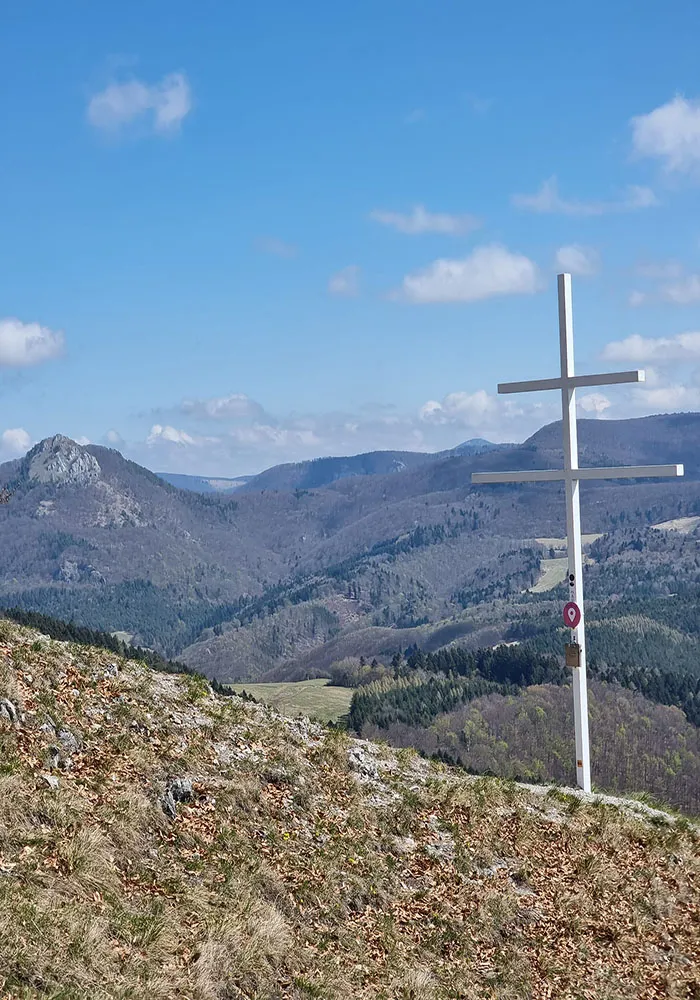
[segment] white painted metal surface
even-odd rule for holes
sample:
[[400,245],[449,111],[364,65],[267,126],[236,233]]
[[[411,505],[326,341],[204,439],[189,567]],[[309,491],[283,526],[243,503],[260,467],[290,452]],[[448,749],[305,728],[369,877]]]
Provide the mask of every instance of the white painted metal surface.
[[[645,372],[641,370],[613,373],[608,373],[597,375],[572,376],[567,381],[568,387],[572,388],[616,384],[645,382]],[[561,378],[547,379],[498,384],[498,393],[511,393],[535,391],[542,391],[561,388],[562,384]]]
[[559,378],[498,384],[498,393],[510,393],[559,389],[562,397],[562,427],[564,458],[564,468],[560,470],[534,470],[515,472],[472,473],[473,484],[560,481],[565,483],[569,597],[581,610],[581,618],[577,627],[571,630],[571,640],[580,646],[580,666],[573,669],[573,687],[577,784],[588,793],[591,788],[588,712],[587,695],[585,619],[582,582],[582,554],[579,493],[579,481],[593,479],[676,477],[684,475],[683,464],[668,465],[578,469],[577,423],[575,391],[577,387],[644,382],[644,371],[633,371],[595,375],[576,376],[574,372],[574,354],[570,274],[559,274],[558,279],[559,329],[561,374]]
[[[684,476],[684,468],[682,464],[670,465],[615,467],[577,469],[574,478],[581,480],[602,479],[612,479],[674,477]],[[529,471],[481,473],[472,473],[473,484],[488,483],[555,481],[565,481],[568,476],[567,470],[533,470]]]

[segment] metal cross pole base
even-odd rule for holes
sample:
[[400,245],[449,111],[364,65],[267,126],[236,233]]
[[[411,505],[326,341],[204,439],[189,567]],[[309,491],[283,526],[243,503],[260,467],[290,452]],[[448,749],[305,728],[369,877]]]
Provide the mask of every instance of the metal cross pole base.
[[561,375],[557,378],[498,384],[498,393],[514,393],[557,389],[561,390],[564,468],[560,470],[539,470],[520,472],[472,473],[472,484],[483,484],[554,481],[563,481],[565,485],[568,567],[570,602],[580,614],[575,615],[575,625],[571,626],[571,644],[578,647],[575,654],[567,651],[567,657],[578,660],[578,665],[573,665],[573,685],[577,784],[587,793],[591,790],[586,663],[586,645],[582,577],[583,563],[581,537],[579,487],[580,480],[646,478],[684,476],[683,465],[669,465],[579,469],[578,458],[577,421],[575,391],[579,387],[645,382],[645,373],[639,370],[595,375],[575,376],[574,371],[574,354],[570,274],[558,274],[559,331]]

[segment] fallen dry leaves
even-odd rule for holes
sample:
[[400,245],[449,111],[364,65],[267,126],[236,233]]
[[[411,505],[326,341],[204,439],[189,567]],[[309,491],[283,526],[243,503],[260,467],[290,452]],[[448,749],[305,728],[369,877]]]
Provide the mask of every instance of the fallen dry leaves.
[[[285,721],[266,708],[208,695],[191,701],[185,681],[121,661],[115,673],[110,653],[57,643],[8,623],[0,647],[5,679],[21,699],[22,723],[0,729],[5,756],[0,771],[0,878],[0,996],[13,1000],[35,997],[179,997],[201,1000],[218,997],[489,998],[700,998],[700,933],[697,832],[687,824],[658,826],[608,806],[583,805],[575,811],[492,779],[477,780],[418,761],[400,767],[394,754],[355,744],[376,777],[360,782],[344,737],[305,723]],[[193,794],[170,823],[158,803],[168,779],[176,774],[193,778]],[[78,738],[78,750],[60,748],[62,730]],[[50,745],[62,750],[61,764],[46,769]],[[56,792],[39,780],[48,770],[60,780]]]

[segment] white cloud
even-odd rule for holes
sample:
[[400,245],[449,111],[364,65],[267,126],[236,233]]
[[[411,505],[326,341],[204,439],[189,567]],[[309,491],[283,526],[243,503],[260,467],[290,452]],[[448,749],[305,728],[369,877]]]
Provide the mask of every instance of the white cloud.
[[626,196],[619,202],[615,203],[611,203],[611,210],[633,210],[651,207],[655,207],[659,205],[659,201],[651,188],[645,186],[633,185],[629,185],[626,190]]
[[2,432],[1,439],[3,452],[13,455],[22,455],[26,453],[32,445],[31,437],[25,429],[21,428],[12,428]]
[[700,274],[686,273],[683,265],[675,261],[645,264],[637,267],[637,272],[640,277],[648,280],[657,282],[656,287],[646,291],[635,290],[629,294],[629,303],[633,306],[639,306],[649,302],[663,301],[679,305],[685,305],[700,301]]
[[181,412],[200,419],[233,420],[246,419],[260,417],[263,413],[263,408],[246,394],[235,393],[224,397],[216,397],[204,400],[196,399],[190,399],[183,401],[180,407]]
[[93,442],[87,437],[85,436],[81,436],[74,439],[78,445],[85,446],[89,445]]
[[676,282],[664,285],[660,291],[661,297],[667,301],[682,305],[691,303],[700,300],[700,275],[694,274],[690,274]]
[[494,395],[480,389],[473,392],[456,391],[448,394],[440,401],[430,400],[421,406],[417,414],[419,427],[423,428],[430,441],[434,441],[442,435],[443,441],[450,430],[460,436],[480,436],[492,441],[521,441],[543,425],[561,417],[561,410],[556,398],[548,398],[543,401]]
[[613,412],[604,415],[619,418],[665,412],[684,411],[700,409],[700,370],[696,366],[700,360],[700,332],[688,332],[668,337],[649,338],[634,334],[620,341],[608,343],[600,356],[606,361],[644,365],[645,381],[626,390],[615,401]]
[[359,294],[359,284],[360,268],[356,265],[349,265],[331,276],[328,283],[328,290],[331,294],[349,297],[353,297]]
[[651,361],[662,363],[672,363],[686,361],[700,360],[700,332],[688,332],[665,338],[645,338],[637,334],[632,335],[623,340],[607,344],[601,356],[604,360],[617,361],[630,361],[640,363]]
[[27,367],[53,359],[61,355],[64,348],[64,337],[61,331],[53,331],[36,323],[24,323],[15,318],[0,319],[0,366],[15,367]]
[[147,444],[152,445],[163,442],[172,443],[178,445],[195,445],[195,439],[184,430],[180,430],[168,425],[163,426],[155,423],[152,427],[147,439]]
[[684,270],[683,265],[676,261],[665,261],[661,262],[652,262],[638,265],[636,269],[637,274],[644,278],[655,280],[672,280],[682,277]]
[[679,95],[647,114],[634,117],[631,121],[634,150],[638,155],[660,159],[667,171],[689,172],[700,166],[700,101],[687,99]]
[[261,252],[287,259],[291,259],[297,256],[299,248],[295,245],[284,241],[276,237],[260,237],[255,242],[255,248]]
[[110,445],[116,446],[123,443],[123,439],[119,432],[113,428],[108,430],[105,436],[105,441]]
[[442,402],[431,400],[425,403],[419,410],[419,419],[427,423],[440,424],[456,423],[466,426],[472,426],[487,418],[493,417],[497,412],[497,400],[482,389],[470,394],[465,392],[454,392],[446,395]]
[[697,387],[676,383],[670,383],[659,387],[638,392],[638,405],[642,405],[647,412],[671,412],[695,410],[700,409],[700,391]]
[[423,270],[406,276],[396,297],[415,303],[450,302],[469,302],[500,295],[533,293],[539,289],[539,273],[536,264],[524,255],[510,252],[507,248],[497,245],[478,247],[467,257],[459,259],[438,259]]
[[322,443],[322,439],[317,436],[313,429],[286,427],[258,424],[254,424],[250,426],[237,428],[229,432],[229,437],[239,444],[249,446],[271,445],[280,449],[298,446],[309,447],[319,447]]
[[135,79],[120,83],[112,83],[91,98],[87,111],[88,120],[93,126],[106,132],[117,133],[126,126],[138,120],[147,118],[154,131],[160,134],[175,133],[192,107],[191,89],[184,73],[171,73],[155,84],[149,85]]
[[601,393],[591,393],[581,396],[577,400],[577,410],[579,416],[600,418],[612,405],[608,397]]
[[655,206],[659,203],[651,188],[634,185],[628,186],[622,198],[616,201],[587,202],[563,199],[559,194],[557,180],[554,176],[543,182],[537,193],[531,195],[517,194],[512,196],[511,201],[517,207],[539,213],[553,213],[583,216],[597,216],[612,212],[629,211]]
[[480,226],[480,220],[469,214],[430,213],[421,205],[415,205],[410,213],[403,213],[381,210],[375,210],[370,213],[370,218],[403,234],[414,235],[428,233],[434,233],[446,235],[459,235],[472,231]]
[[598,252],[593,249],[578,245],[561,246],[557,251],[555,257],[555,263],[558,270],[581,276],[594,275],[599,269],[600,264]]

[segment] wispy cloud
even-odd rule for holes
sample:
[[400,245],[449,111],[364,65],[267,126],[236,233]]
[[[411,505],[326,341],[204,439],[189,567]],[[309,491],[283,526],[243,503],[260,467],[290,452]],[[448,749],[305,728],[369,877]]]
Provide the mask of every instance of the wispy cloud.
[[[135,460],[155,469],[204,475],[230,476],[259,471],[274,464],[334,455],[352,455],[375,450],[404,450],[430,452],[452,447],[468,437],[484,437],[493,441],[522,441],[544,424],[561,418],[560,402],[553,393],[540,397],[502,396],[479,389],[452,391],[440,398],[432,398],[409,412],[375,406],[360,407],[352,412],[322,412],[272,416],[269,412],[258,418],[221,425],[220,433],[205,437],[179,424],[154,424],[144,440],[125,443],[119,448]],[[648,413],[700,408],[700,379],[673,377],[662,370],[671,356],[677,358],[676,365],[687,375],[687,360],[700,360],[700,334],[693,334],[697,341],[674,338],[642,341],[642,349],[634,338],[609,347],[604,356],[609,361],[655,360],[660,370],[647,368],[647,383],[617,392],[581,392],[577,403],[580,417],[602,419],[638,416]]]
[[30,434],[23,428],[12,428],[4,430],[0,438],[0,449],[4,455],[13,456],[23,455],[31,448],[32,440]]
[[633,146],[637,155],[659,159],[667,171],[672,172],[687,173],[695,171],[700,165],[700,100],[689,100],[678,94],[671,100],[646,114],[633,117],[631,121]]
[[613,201],[581,201],[563,199],[559,193],[557,180],[554,176],[543,182],[536,194],[514,194],[511,200],[515,207],[538,213],[563,214],[575,216],[598,216],[609,213],[639,210],[658,205],[658,200],[651,188],[634,185],[628,186],[621,198]]
[[64,352],[64,336],[62,332],[52,330],[37,323],[25,323],[15,318],[0,319],[0,367],[14,367],[18,368],[33,366],[58,357]]
[[485,98],[472,93],[464,95],[469,106],[474,113],[478,115],[484,115],[488,113],[495,103],[493,98]]
[[622,340],[608,343],[600,356],[605,360],[615,361],[668,363],[691,361],[700,361],[700,332],[686,332],[671,337],[647,338],[634,334]]
[[426,116],[425,110],[421,108],[415,108],[404,116],[403,120],[405,124],[416,124],[425,120]]
[[192,109],[192,99],[190,85],[184,73],[171,73],[155,84],[147,84],[140,80],[134,79],[119,83],[112,83],[91,98],[87,110],[88,120],[94,127],[106,133],[119,134],[128,126],[138,121],[146,122],[156,134],[167,135],[178,131],[182,122]]
[[636,273],[642,277],[655,280],[662,280],[675,279],[680,277],[684,274],[684,269],[683,265],[675,261],[665,261],[661,262],[652,262],[639,264],[636,269]]
[[648,282],[657,282],[647,286],[646,290],[634,289],[629,296],[629,305],[636,306],[657,302],[665,302],[677,305],[687,305],[700,301],[700,273],[686,273],[682,264],[672,261],[642,265],[637,268],[637,274]]
[[380,210],[375,210],[370,213],[370,218],[403,234],[416,235],[427,233],[433,233],[447,235],[461,235],[477,228],[481,225],[480,220],[471,214],[454,214],[430,212],[422,205],[415,205],[409,213]]
[[477,248],[469,255],[460,259],[438,259],[424,269],[406,276],[401,287],[393,297],[414,303],[469,302],[496,296],[515,294],[530,294],[539,290],[540,286],[539,270],[534,262],[522,254],[514,253],[502,246],[496,244]]
[[593,392],[578,396],[577,402],[577,414],[582,417],[592,418],[602,418],[612,405],[611,401],[605,394],[598,392]]
[[429,400],[419,409],[419,419],[424,422],[434,424],[456,423],[462,426],[473,426],[487,418],[491,419],[498,411],[498,399],[482,389],[472,393],[462,392],[453,392],[446,395],[442,401]]
[[255,242],[255,247],[258,251],[280,257],[290,259],[298,256],[298,247],[292,244],[275,237],[260,237]]
[[209,445],[215,445],[220,440],[215,436],[206,436],[196,435],[169,425],[153,424],[145,444],[150,447],[164,443],[181,447],[188,447],[199,448]]
[[180,412],[198,419],[223,420],[239,420],[259,418],[264,414],[262,406],[247,395],[242,393],[234,393],[227,396],[204,399],[185,399],[180,406]]
[[446,430],[451,427],[458,432],[460,437],[468,435],[483,437],[493,441],[521,441],[545,423],[557,419],[557,402],[548,398],[545,402],[522,398],[505,398],[480,389],[472,392],[456,391],[449,393],[441,400],[429,400],[419,409],[418,418],[420,425],[425,428]]
[[696,274],[690,274],[677,281],[666,284],[660,290],[662,298],[669,302],[682,305],[700,301],[700,275]]
[[328,283],[328,291],[333,295],[349,297],[356,297],[359,293],[360,268],[356,265],[349,265],[331,276]]
[[555,257],[555,265],[557,270],[581,276],[589,276],[597,273],[600,267],[600,261],[598,252],[591,248],[578,245],[561,246],[557,251]]
[[644,337],[635,333],[622,340],[608,343],[601,353],[602,360],[609,362],[644,365],[646,376],[645,382],[629,388],[615,405],[614,416],[634,416],[646,414],[700,409],[700,367],[700,332],[691,331],[665,337]]

